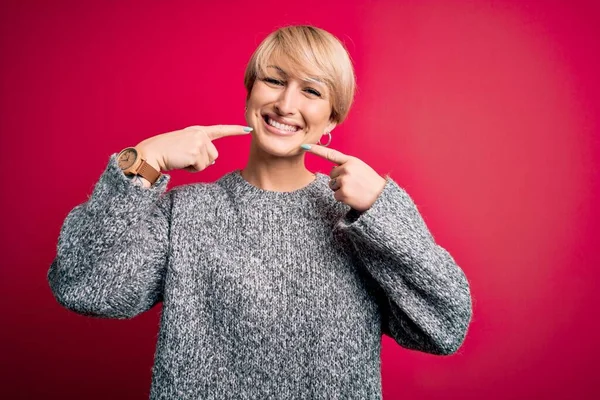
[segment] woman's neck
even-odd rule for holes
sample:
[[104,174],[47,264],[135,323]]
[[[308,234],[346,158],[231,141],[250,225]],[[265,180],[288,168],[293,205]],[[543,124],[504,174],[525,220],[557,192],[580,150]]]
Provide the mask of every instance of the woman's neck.
[[304,162],[304,154],[300,154],[296,156],[282,157],[277,157],[255,148],[252,146],[246,167],[241,172],[242,176],[246,181],[255,186],[264,190],[283,192],[295,191],[308,185],[315,179],[315,175],[306,169]]

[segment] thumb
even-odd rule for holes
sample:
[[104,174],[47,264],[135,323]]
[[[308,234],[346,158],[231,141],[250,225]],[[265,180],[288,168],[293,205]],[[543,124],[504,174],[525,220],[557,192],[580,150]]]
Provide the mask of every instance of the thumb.
[[328,160],[339,165],[340,165],[348,161],[351,157],[337,150],[326,147],[320,145],[312,144],[304,144],[300,147],[310,153],[314,154],[320,157]]

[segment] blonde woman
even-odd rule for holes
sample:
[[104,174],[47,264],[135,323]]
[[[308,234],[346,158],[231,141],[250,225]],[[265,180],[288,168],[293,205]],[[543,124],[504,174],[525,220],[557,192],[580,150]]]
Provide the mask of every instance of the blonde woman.
[[[405,348],[442,355],[455,353],[464,340],[472,312],[469,282],[448,251],[436,244],[411,198],[390,176],[383,177],[358,158],[328,148],[334,128],[345,120],[353,99],[355,82],[352,64],[344,46],[328,32],[311,26],[290,26],[275,31],[258,46],[246,69],[247,106],[245,115],[248,126],[194,126],[152,137],[111,156],[88,201],[75,207],[66,218],[60,233],[57,255],[48,272],[49,285],[60,304],[80,314],[113,318],[132,318],[162,301],[163,305],[151,387],[151,399],[380,399],[380,352],[381,334],[387,334]],[[244,169],[230,172],[215,182],[184,185],[166,192],[170,176],[161,172],[178,169],[201,172],[219,158],[214,141],[223,136],[252,134],[249,160]],[[329,175],[309,171],[303,164],[308,151],[335,163]]]

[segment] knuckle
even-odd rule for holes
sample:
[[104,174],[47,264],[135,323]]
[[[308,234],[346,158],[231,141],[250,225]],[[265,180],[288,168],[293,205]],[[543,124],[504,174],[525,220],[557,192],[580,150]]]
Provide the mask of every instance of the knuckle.
[[198,142],[204,143],[208,138],[206,130],[202,129],[198,129],[193,131],[193,132],[195,135],[195,137],[200,141]]
[[195,146],[196,148],[200,149],[205,148],[210,141],[206,135],[202,134],[196,137]]
[[193,146],[190,150],[192,156],[196,158],[200,156],[202,147],[202,145],[200,144]]

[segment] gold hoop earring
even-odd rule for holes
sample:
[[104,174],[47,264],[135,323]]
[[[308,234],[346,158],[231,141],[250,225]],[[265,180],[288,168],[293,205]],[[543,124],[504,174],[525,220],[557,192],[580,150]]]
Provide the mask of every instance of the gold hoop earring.
[[332,136],[331,132],[328,131],[327,130],[323,136],[328,135],[328,142],[326,144],[322,144],[320,140],[320,138],[318,144],[325,147],[329,146],[332,140]]

